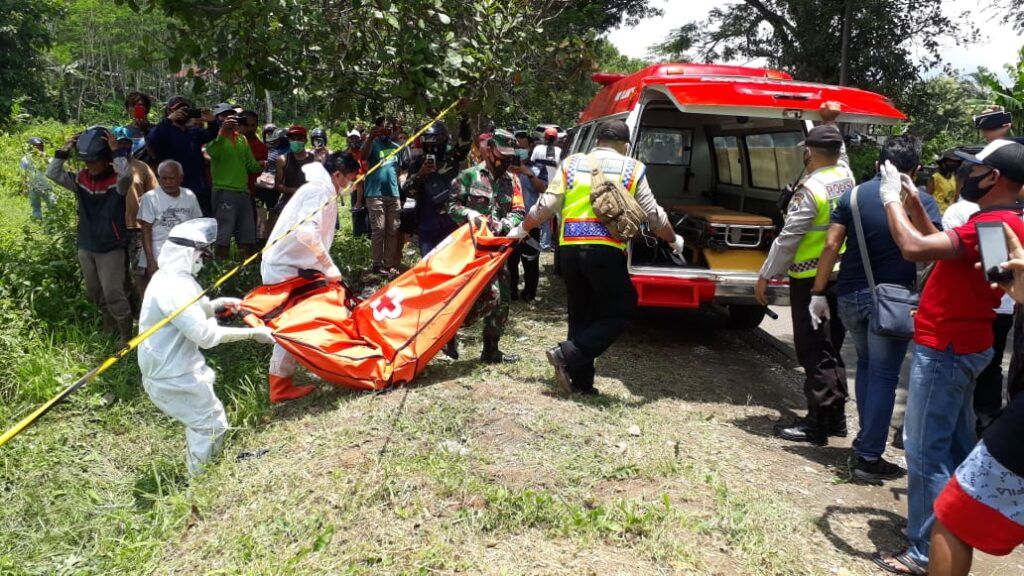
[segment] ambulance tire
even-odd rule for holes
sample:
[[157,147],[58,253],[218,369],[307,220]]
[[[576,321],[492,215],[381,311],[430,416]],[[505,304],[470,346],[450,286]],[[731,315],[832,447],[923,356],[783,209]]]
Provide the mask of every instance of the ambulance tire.
[[731,327],[737,329],[753,329],[759,327],[765,316],[765,308],[757,305],[742,305],[734,304],[728,306],[729,318]]

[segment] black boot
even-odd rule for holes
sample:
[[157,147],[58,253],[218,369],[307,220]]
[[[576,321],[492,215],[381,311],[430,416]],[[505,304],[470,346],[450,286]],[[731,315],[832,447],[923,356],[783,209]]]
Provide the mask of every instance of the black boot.
[[498,347],[498,340],[485,341],[481,357],[481,361],[488,364],[496,364],[517,362],[520,358],[516,355],[503,353]]
[[846,438],[848,435],[848,431],[845,406],[845,402],[834,408],[830,413],[830,417],[828,423],[828,436]]
[[792,424],[777,424],[774,428],[774,433],[776,436],[789,441],[798,442],[806,442],[816,446],[824,446],[828,445],[827,426],[820,414],[817,417],[809,416],[805,418],[796,418]]
[[441,351],[449,358],[453,360],[459,360],[458,336],[453,336],[451,340],[443,347]]

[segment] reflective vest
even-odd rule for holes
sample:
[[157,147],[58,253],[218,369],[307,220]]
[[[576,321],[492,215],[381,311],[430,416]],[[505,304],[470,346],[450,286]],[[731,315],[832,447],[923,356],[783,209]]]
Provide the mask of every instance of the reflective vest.
[[[567,159],[563,164],[560,176],[564,179],[566,191],[561,213],[560,245],[606,245],[625,250],[626,243],[617,241],[611,234],[595,213],[590,203],[591,183],[589,163],[585,154],[576,154]],[[643,179],[646,169],[644,164],[636,160],[617,154],[613,156],[597,157],[606,179],[612,181],[617,179],[630,194],[635,196],[638,182]]]
[[[855,186],[854,178],[848,168],[840,165],[835,165],[817,170],[805,180],[801,187],[812,196],[818,209],[811,227],[805,234],[798,245],[794,260],[789,270],[789,276],[793,278],[812,278],[816,276],[818,263],[826,243],[831,214],[840,197]],[[844,244],[839,253],[846,251]]]

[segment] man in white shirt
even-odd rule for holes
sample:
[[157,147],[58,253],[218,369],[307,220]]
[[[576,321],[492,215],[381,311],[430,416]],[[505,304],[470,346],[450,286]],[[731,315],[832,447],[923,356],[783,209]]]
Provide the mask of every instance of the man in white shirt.
[[[535,166],[543,167],[545,171],[544,180],[550,185],[557,176],[562,157],[562,149],[556,145],[558,137],[558,130],[554,127],[548,127],[544,133],[544,144],[538,145],[534,147],[531,158],[531,163]],[[540,238],[541,248],[546,251],[552,249],[553,245],[552,230],[552,225],[547,223],[541,226]]]
[[139,283],[145,286],[157,270],[160,251],[167,239],[171,230],[180,223],[203,216],[196,196],[191,190],[182,187],[183,173],[182,166],[175,160],[166,160],[158,166],[158,178],[160,186],[145,193],[140,200],[140,206],[137,218],[141,226],[143,251],[140,255],[138,268],[135,272]]

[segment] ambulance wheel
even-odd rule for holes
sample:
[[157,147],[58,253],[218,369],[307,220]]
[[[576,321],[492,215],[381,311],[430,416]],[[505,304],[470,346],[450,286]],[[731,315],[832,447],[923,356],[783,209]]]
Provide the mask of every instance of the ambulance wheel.
[[753,329],[759,327],[765,316],[765,307],[754,305],[728,305],[729,318],[731,327],[739,329]]

